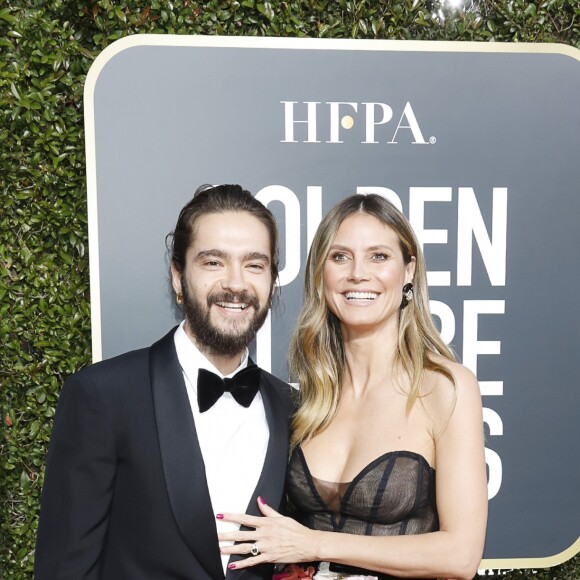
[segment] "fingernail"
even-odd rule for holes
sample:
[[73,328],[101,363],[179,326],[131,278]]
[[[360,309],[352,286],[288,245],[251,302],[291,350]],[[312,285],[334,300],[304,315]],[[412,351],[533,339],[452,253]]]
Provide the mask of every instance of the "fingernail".
[[266,503],[264,499],[260,496],[259,495],[258,500],[262,505],[266,505]]
[[218,519],[223,519],[224,517],[224,515],[220,513],[218,515],[217,513],[215,517]]
[[228,563],[228,567],[230,570],[234,570],[236,567],[236,565],[234,563],[230,563],[229,565]]

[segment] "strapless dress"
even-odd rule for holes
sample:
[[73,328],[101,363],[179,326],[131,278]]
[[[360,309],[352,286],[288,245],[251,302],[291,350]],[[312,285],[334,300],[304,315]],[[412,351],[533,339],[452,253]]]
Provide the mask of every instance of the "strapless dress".
[[[329,482],[314,477],[310,472],[301,448],[297,446],[290,457],[287,478],[287,491],[291,516],[310,529],[374,536],[414,535],[436,531],[439,527],[435,494],[435,471],[422,455],[408,451],[394,451],[383,454],[364,468],[349,482]],[[330,563],[330,570],[338,572],[374,576],[382,580],[395,577],[374,572]]]

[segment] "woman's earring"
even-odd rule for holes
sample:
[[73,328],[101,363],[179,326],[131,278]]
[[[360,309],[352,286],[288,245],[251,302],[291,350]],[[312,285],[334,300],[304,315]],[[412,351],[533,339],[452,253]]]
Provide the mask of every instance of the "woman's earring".
[[176,297],[176,303],[179,305],[181,305],[183,301],[183,296],[181,291],[178,291]]
[[402,299],[401,308],[405,308],[410,302],[412,302],[414,297],[413,292],[413,283],[408,283],[403,286],[402,293]]

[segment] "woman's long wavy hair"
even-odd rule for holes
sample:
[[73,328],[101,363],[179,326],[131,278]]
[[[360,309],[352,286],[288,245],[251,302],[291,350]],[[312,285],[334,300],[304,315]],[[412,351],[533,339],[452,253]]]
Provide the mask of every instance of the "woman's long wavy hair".
[[373,216],[394,230],[398,236],[405,263],[410,263],[415,256],[415,269],[413,281],[413,300],[399,309],[398,344],[393,368],[386,371],[395,372],[396,378],[407,393],[407,413],[421,395],[421,381],[426,369],[443,374],[455,385],[453,377],[447,368],[436,361],[432,355],[440,355],[453,361],[454,355],[441,339],[430,315],[425,261],[420,247],[410,224],[403,214],[390,202],[376,194],[357,194],[346,198],[331,209],[321,222],[312,243],[306,266],[303,306],[290,345],[289,361],[291,374],[300,385],[300,403],[293,420],[292,447],[307,440],[324,429],[336,414],[340,398],[345,365],[345,352],[340,320],[329,310],[325,297],[323,275],[325,262],[340,226],[347,217],[359,212]]

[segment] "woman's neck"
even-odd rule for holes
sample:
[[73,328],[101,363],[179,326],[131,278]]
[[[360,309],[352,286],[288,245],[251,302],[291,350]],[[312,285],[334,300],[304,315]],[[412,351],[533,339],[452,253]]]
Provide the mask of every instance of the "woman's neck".
[[379,332],[367,333],[351,333],[343,334],[346,364],[343,388],[352,388],[355,396],[361,395],[378,384],[384,384],[387,379],[391,379],[395,365],[398,337],[392,333]]

